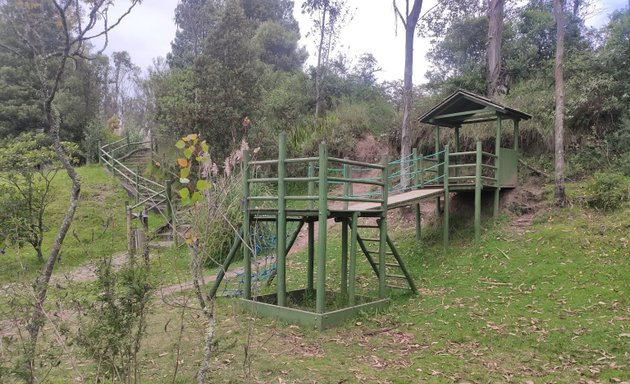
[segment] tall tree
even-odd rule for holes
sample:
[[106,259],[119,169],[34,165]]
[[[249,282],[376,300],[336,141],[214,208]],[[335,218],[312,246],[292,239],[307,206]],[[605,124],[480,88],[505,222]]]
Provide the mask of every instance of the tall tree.
[[487,93],[489,97],[494,98],[505,91],[501,86],[501,65],[502,57],[501,52],[503,28],[504,0],[489,0],[488,17],[489,22],[487,48],[486,54],[487,62],[487,73],[486,77],[487,85]]
[[555,78],[555,127],[554,131],[555,161],[555,201],[557,206],[565,206],[567,202],[565,193],[564,174],[564,121],[565,99],[564,72],[563,68],[564,64],[564,39],[565,31],[564,8],[564,0],[554,0],[554,14],[556,21],[556,48],[554,78]]
[[321,116],[323,105],[323,83],[331,53],[334,51],[341,29],[348,18],[351,14],[347,4],[347,0],[306,0],[302,6],[302,12],[310,15],[313,19],[313,25],[312,32],[317,36],[316,40],[317,52],[317,65],[315,71],[315,95],[316,99],[315,112],[316,117]]
[[44,130],[50,137],[55,154],[71,181],[70,201],[48,255],[46,262],[33,285],[35,297],[31,315],[27,322],[28,341],[25,350],[25,380],[30,383],[37,381],[35,360],[38,337],[44,323],[44,306],[47,296],[49,283],[66,235],[73,220],[79,200],[81,182],[72,163],[64,151],[60,138],[61,123],[58,109],[56,104],[64,76],[71,62],[91,55],[90,50],[90,41],[100,37],[107,39],[108,32],[115,28],[140,0],[131,0],[126,11],[118,19],[108,20],[108,14],[114,1],[92,0],[8,0],[0,3],[0,16],[3,22],[11,26],[11,36],[0,36],[0,48],[12,54],[26,59],[38,79],[37,90],[44,113]]
[[[403,95],[403,115],[401,131],[401,161],[409,156],[411,152],[411,112],[413,93],[413,55],[414,39],[423,1],[421,0],[414,0],[410,9],[410,0],[405,0],[405,8],[403,13],[396,3],[396,0],[393,0],[394,11],[405,28],[405,61],[404,72]],[[410,181],[410,172],[407,170],[401,174],[401,185],[404,187],[408,186]]]

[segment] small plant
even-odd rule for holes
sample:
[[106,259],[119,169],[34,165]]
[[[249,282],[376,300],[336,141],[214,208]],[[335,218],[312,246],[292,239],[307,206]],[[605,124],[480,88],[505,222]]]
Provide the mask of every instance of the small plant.
[[630,201],[630,178],[620,174],[612,173],[596,173],[591,181],[589,181],[586,187],[586,199],[587,205],[593,208],[600,209],[607,211],[612,211],[620,208],[625,203]]

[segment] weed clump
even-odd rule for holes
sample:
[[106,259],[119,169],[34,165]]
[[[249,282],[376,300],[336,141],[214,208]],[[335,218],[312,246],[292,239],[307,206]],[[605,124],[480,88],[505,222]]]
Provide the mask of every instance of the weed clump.
[[586,202],[589,207],[609,211],[617,210],[630,200],[630,177],[615,173],[606,173],[598,172],[593,176],[592,180],[587,183],[586,188]]

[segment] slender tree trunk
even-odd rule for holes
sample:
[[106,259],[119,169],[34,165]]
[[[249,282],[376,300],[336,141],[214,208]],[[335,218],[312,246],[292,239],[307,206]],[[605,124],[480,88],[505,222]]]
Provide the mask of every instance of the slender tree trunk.
[[401,131],[401,185],[403,188],[410,185],[410,170],[407,169],[405,161],[411,153],[411,112],[413,96],[413,50],[416,27],[419,18],[422,5],[422,0],[414,0],[413,7],[409,13],[409,0],[406,0],[406,14],[404,18],[394,3],[395,10],[403,23],[405,28],[405,61],[403,91],[403,115]]
[[489,22],[487,54],[487,90],[489,98],[494,98],[502,93],[500,75],[501,77],[501,54],[502,36],[503,24],[504,0],[491,0],[489,4],[489,13],[488,11]]
[[565,106],[564,101],[565,97],[563,73],[564,53],[564,28],[565,28],[563,8],[563,0],[554,0],[554,11],[557,29],[556,44],[556,55],[554,76],[555,78],[555,128],[554,132],[555,144],[555,201],[558,206],[566,206],[566,198],[564,180],[564,112]]
[[324,53],[325,37],[325,27],[326,21],[327,9],[325,6],[322,11],[321,21],[320,36],[318,48],[317,61],[316,76],[315,80],[316,94],[315,117],[320,117],[322,112],[322,97],[321,90],[323,74],[323,67],[326,61],[323,57]]

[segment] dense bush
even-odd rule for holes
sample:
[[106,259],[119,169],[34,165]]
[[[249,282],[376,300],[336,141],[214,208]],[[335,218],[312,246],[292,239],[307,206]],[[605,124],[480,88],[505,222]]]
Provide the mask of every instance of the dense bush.
[[595,174],[592,180],[587,183],[586,190],[586,201],[589,206],[593,208],[609,211],[618,209],[623,206],[626,202],[630,201],[630,178],[620,174],[610,173],[600,173]]

